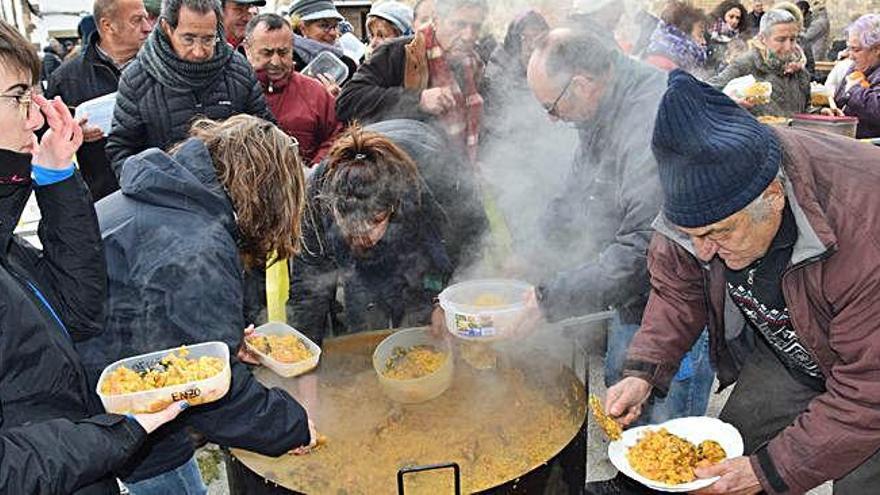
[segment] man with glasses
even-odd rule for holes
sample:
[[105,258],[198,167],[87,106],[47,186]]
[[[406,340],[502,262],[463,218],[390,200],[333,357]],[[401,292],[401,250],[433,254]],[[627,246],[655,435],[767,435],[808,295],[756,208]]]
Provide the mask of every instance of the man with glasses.
[[413,36],[392,40],[379,47],[366,63],[362,65],[337,99],[337,114],[342,120],[378,121],[394,118],[408,118],[433,123],[445,131],[453,147],[459,150],[471,163],[475,164],[482,116],[483,98],[478,91],[482,82],[483,64],[475,49],[488,9],[486,0],[446,0],[437,4],[433,22],[422,28]]
[[295,72],[291,42],[293,32],[289,23],[279,15],[266,13],[254,17],[246,26],[244,46],[248,60],[255,69],[269,106],[284,131],[297,139],[304,165],[309,166],[319,163],[332,145],[339,127],[335,111],[335,100],[318,81]]
[[262,7],[266,5],[266,0],[223,0],[223,25],[226,31],[226,41],[236,50],[245,38],[245,29],[248,23],[258,12],[258,7]]
[[[528,66],[528,82],[534,94],[551,118],[571,123],[579,130],[580,146],[564,191],[551,204],[542,226],[555,251],[564,253],[580,265],[546,278],[530,297],[530,314],[520,323],[528,328],[541,318],[554,321],[611,308],[618,310],[609,329],[605,379],[609,387],[619,380],[627,345],[638,328],[649,291],[646,255],[653,222],[660,210],[661,192],[656,162],[651,153],[651,137],[655,115],[665,88],[665,76],[655,69],[622,55],[616,47],[582,31],[559,28],[539,41]],[[705,351],[707,342],[699,341],[692,356],[683,360],[678,377],[666,400],[657,400],[643,417],[650,422],[661,422],[673,417],[704,414],[713,375]]]
[[167,0],[163,3],[159,24],[150,35],[131,67],[121,78],[107,150],[114,171],[118,177],[122,172],[125,159],[149,147],[165,148],[185,138],[191,121],[197,116],[220,120],[243,113],[274,121],[253,71],[244,56],[234,51],[224,40],[220,0]]
[[[92,9],[97,29],[87,40],[83,40],[84,49],[79,56],[63,64],[48,80],[47,97],[59,96],[69,105],[75,107],[86,101],[117,91],[121,72],[136,56],[151,30],[142,0],[96,0]],[[118,184],[105,151],[107,140],[102,129],[85,120],[80,123],[83,127],[84,143],[77,153],[78,165],[95,201],[100,199],[118,189]]]

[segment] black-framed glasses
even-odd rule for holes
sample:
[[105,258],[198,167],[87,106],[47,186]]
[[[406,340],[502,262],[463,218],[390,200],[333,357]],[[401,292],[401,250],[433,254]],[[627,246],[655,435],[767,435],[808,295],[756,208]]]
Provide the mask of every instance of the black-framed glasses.
[[0,94],[0,98],[8,98],[14,100],[18,106],[19,114],[26,119],[29,118],[31,108],[34,104],[33,97],[36,94],[42,94],[41,90],[36,85],[26,90],[20,94]]
[[552,103],[550,106],[544,106],[549,116],[558,117],[558,106],[560,102],[564,97],[567,93],[569,88],[574,80],[574,76],[571,76],[568,80],[566,84],[556,99]]

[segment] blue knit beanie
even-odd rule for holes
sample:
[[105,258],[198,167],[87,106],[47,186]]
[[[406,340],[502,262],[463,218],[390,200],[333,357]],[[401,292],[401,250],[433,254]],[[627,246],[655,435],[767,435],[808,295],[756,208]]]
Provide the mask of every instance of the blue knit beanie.
[[674,70],[669,74],[667,90],[661,102],[655,125],[652,146],[657,163],[664,196],[663,213],[671,223],[686,228],[703,227],[717,222],[743,209],[759,196],[775,178],[781,164],[782,152],[777,138],[769,128],[759,122],[725,95],[681,70]]

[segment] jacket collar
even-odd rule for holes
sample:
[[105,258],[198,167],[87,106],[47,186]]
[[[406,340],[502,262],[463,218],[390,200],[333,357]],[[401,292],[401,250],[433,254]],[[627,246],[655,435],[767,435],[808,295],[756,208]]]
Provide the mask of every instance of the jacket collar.
[[[794,216],[798,234],[792,250],[791,266],[825,255],[836,245],[836,238],[831,230],[826,217],[819,207],[814,195],[804,183],[800,182],[803,166],[796,165],[796,158],[790,155],[788,146],[783,146],[784,151],[782,180],[787,202]],[[696,258],[695,248],[690,238],[675,227],[661,212],[651,225],[655,230],[680,246]]]

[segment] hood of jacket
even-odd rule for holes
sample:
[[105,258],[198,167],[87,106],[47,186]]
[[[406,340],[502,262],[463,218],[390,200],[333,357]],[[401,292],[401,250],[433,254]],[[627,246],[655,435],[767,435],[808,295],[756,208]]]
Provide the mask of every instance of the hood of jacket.
[[167,208],[185,210],[221,219],[230,231],[234,232],[234,212],[232,204],[217,177],[212,158],[203,142],[193,137],[182,144],[172,156],[154,147],[128,159],[123,167],[120,182],[122,194],[129,198],[145,203]]

